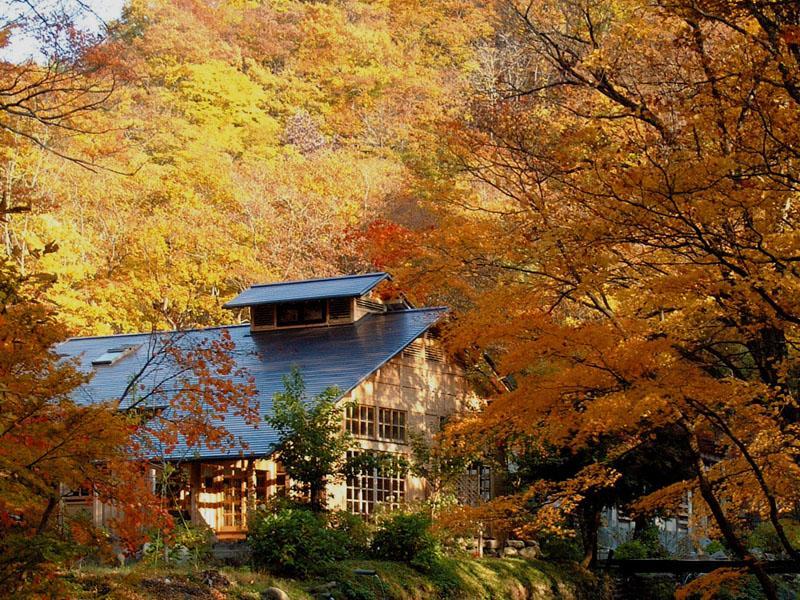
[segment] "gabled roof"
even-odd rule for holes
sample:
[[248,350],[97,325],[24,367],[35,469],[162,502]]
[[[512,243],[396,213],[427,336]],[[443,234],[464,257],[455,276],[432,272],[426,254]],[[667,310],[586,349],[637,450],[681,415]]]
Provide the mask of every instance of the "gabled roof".
[[384,272],[357,275],[352,275],[319,279],[314,279],[254,285],[223,305],[224,308],[233,309],[262,304],[331,298],[357,297],[367,293],[384,280],[391,278],[389,274]]
[[[237,364],[255,378],[261,415],[271,412],[274,394],[284,390],[282,379],[294,366],[298,367],[305,380],[308,396],[312,397],[330,386],[336,386],[344,395],[353,389],[422,334],[447,311],[443,308],[428,308],[367,315],[356,322],[340,326],[299,328],[251,333],[247,325],[182,332],[181,344],[213,337],[219,329],[227,329],[234,343]],[[76,392],[75,400],[84,403],[118,399],[132,378],[146,361],[153,335],[176,335],[174,331],[155,334],[140,334],[70,339],[55,348],[60,355],[79,358],[80,369],[96,373],[91,381]],[[231,413],[225,415],[224,425],[230,432],[246,441],[249,449],[235,448],[223,454],[203,447],[192,450],[179,446],[173,454],[173,458],[219,458],[239,455],[240,451],[248,455],[263,456],[269,454],[277,439],[276,433],[263,421],[257,429],[245,423],[241,417]],[[136,348],[113,364],[93,367],[91,361],[110,349],[123,346]],[[170,374],[166,365],[160,371],[151,373],[141,381],[146,385],[154,385]]]

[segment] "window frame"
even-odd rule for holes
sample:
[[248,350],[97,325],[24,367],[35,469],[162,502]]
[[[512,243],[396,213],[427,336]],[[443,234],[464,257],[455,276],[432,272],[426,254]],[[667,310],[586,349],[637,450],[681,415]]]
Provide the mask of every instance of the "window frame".
[[[328,304],[327,300],[307,300],[303,301],[297,301],[276,303],[275,316],[275,326],[279,328],[313,325],[319,325],[326,324],[328,320]],[[321,308],[321,317],[313,319],[306,318],[306,310],[312,305],[316,305]],[[295,321],[288,321],[282,320],[282,312],[291,309],[297,309],[299,318]]]
[[[395,510],[405,504],[408,490],[407,473],[401,474],[386,473],[376,466],[368,471],[347,476],[345,484],[345,505],[348,512],[368,518],[373,514],[377,505],[387,506],[390,510]],[[351,450],[347,452],[348,459],[365,451],[364,450]],[[401,454],[392,452],[382,452],[394,457],[399,461]]]
[[[377,417],[377,426],[376,435],[379,440],[405,444],[407,443],[408,429],[408,410],[379,407]],[[388,413],[389,417],[388,422],[384,421],[383,416]],[[399,437],[392,435],[396,428]],[[397,422],[395,422],[394,416],[397,416]],[[387,429],[389,432],[388,436],[386,433]]]
[[[365,439],[375,439],[377,434],[377,424],[378,420],[377,415],[379,408],[373,405],[365,404],[352,403],[345,406],[344,417],[344,430],[352,435],[353,437]],[[368,433],[364,434],[360,433],[361,426],[357,434],[350,429],[350,423],[363,423],[365,419],[361,419],[361,409],[372,412],[371,423],[368,417],[366,421]],[[355,410],[359,411],[358,418],[349,416],[351,410]]]

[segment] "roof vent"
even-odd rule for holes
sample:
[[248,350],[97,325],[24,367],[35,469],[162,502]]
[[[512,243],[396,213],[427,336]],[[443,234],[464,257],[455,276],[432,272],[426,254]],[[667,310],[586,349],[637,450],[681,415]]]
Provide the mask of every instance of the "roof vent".
[[126,356],[130,355],[138,349],[141,345],[131,345],[129,346],[121,346],[109,349],[92,361],[92,366],[105,366],[114,364]]

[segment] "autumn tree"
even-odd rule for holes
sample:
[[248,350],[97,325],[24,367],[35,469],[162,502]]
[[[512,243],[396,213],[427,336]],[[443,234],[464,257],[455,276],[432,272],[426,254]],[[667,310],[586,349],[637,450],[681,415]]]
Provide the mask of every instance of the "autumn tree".
[[774,584],[743,542],[747,517],[757,515],[775,525],[786,553],[797,560],[798,552],[781,532],[780,517],[795,512],[798,498],[797,437],[797,258],[798,126],[798,29],[796,9],[785,4],[720,2],[596,3],[561,1],[534,3],[502,2],[494,56],[509,60],[487,60],[463,119],[441,129],[446,138],[445,161],[422,172],[441,226],[415,241],[420,253],[408,262],[422,291],[441,288],[464,307],[450,342],[478,357],[484,352],[495,357],[501,376],[513,376],[517,388],[498,397],[472,426],[482,436],[489,430],[512,442],[519,434],[537,434],[553,448],[589,453],[592,458],[574,477],[557,483],[549,493],[573,501],[547,504],[550,518],[577,508],[587,493],[626,478],[614,463],[668,431],[690,459],[691,477],[651,490],[634,505],[641,511],[674,510],[685,491],[695,490],[696,510],[708,515],[734,554],[746,561],[769,597],[775,598]]
[[[127,552],[137,551],[153,528],[169,533],[172,523],[167,508],[154,495],[148,471],[184,458],[200,448],[224,449],[242,444],[217,416],[230,413],[242,416],[247,423],[254,424],[260,419],[252,379],[235,366],[233,342],[224,334],[191,339],[177,334],[150,335],[139,368],[120,397],[86,399],[77,389],[90,383],[92,376],[72,360],[64,360],[58,352],[64,331],[48,304],[20,293],[18,276],[16,287],[4,286],[0,319],[0,358],[0,405],[3,409],[0,427],[0,525],[4,536],[0,564],[9,586],[27,586],[46,573],[41,563],[50,564],[56,547],[70,548],[69,542],[92,536],[90,523],[73,522],[64,515],[56,522],[63,496],[84,488],[118,511],[112,528]],[[81,552],[98,552],[98,547],[86,547]],[[15,276],[9,269],[6,282]]]
[[[104,57],[112,59],[115,82],[113,101],[103,112],[87,115],[86,127],[107,132],[100,138],[77,131],[68,136],[52,136],[66,154],[92,157],[128,177],[105,170],[92,173],[42,151],[12,155],[8,169],[19,186],[41,197],[34,211],[2,226],[5,250],[25,267],[59,274],[51,293],[64,308],[64,319],[73,332],[100,334],[221,324],[232,318],[220,305],[253,282],[321,276],[371,267],[354,242],[353,232],[386,215],[415,215],[415,200],[408,187],[406,159],[418,155],[432,119],[448,110],[472,69],[472,41],[488,28],[483,3],[466,0],[391,2],[202,2],[184,2],[130,2],[110,28]],[[57,238],[59,251],[40,259],[31,254]]]

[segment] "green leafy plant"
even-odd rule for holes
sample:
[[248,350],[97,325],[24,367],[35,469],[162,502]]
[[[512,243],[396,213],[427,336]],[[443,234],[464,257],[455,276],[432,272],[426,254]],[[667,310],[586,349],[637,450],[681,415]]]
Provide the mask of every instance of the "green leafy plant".
[[405,562],[422,571],[429,571],[435,567],[441,556],[440,544],[431,531],[431,521],[428,516],[420,513],[408,513],[398,512],[386,516],[380,523],[373,539],[371,547],[372,551],[377,558],[394,561]]
[[304,507],[284,508],[272,513],[266,508],[261,507],[252,512],[248,540],[250,545],[253,565],[260,568],[267,568],[277,573],[294,576],[305,576],[324,568],[332,562],[347,558],[348,541],[345,534],[330,527],[327,516]]
[[[748,538],[748,546],[751,548],[759,548],[764,552],[776,555],[785,555],[785,550],[778,537],[774,527],[770,522],[762,522],[753,531]],[[792,547],[800,549],[800,522],[792,519],[781,519],[780,522]]]
[[538,539],[542,558],[559,561],[580,561],[583,556],[583,550],[578,540],[574,537],[565,536],[553,534],[544,534]]
[[311,508],[316,511],[323,510],[326,500],[325,493],[327,480],[341,476],[344,467],[346,451],[351,447],[350,436],[342,430],[342,408],[336,405],[340,392],[336,387],[329,387],[311,399],[307,396],[305,383],[298,369],[294,367],[290,374],[283,378],[285,390],[276,394],[273,400],[273,412],[265,417],[266,421],[278,433],[279,441],[276,448],[286,472],[293,482],[297,482],[301,490],[309,494]]
[[615,549],[614,558],[621,559],[665,558],[669,556],[668,552],[661,543],[658,529],[655,525],[651,525],[644,528],[635,535],[634,539],[625,542],[621,544]]
[[643,559],[648,558],[648,549],[640,540],[629,540],[619,545],[614,551],[614,558],[622,560],[639,559]]
[[351,557],[359,557],[366,556],[368,552],[373,532],[371,525],[364,520],[361,516],[345,511],[333,511],[328,514],[328,522],[330,527],[335,531],[341,533],[346,545],[347,554]]

